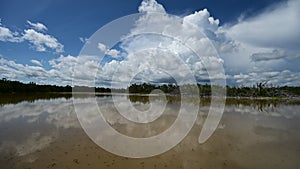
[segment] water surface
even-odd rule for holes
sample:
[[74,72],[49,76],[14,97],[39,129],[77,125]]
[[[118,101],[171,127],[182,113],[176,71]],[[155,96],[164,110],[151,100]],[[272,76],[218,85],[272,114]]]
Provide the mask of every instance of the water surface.
[[[110,153],[97,146],[86,134],[79,124],[73,105],[71,96],[39,97],[15,100],[9,97],[10,101],[3,101],[6,97],[1,97],[0,116],[0,168],[4,169],[65,168],[92,168],[150,168],[184,168],[189,169],[198,168],[243,168],[256,169],[274,168],[297,169],[300,165],[300,105],[288,102],[259,100],[258,101],[248,100],[238,101],[234,100],[228,101],[221,121],[216,131],[208,141],[203,144],[198,144],[198,138],[209,108],[209,103],[203,101],[199,104],[193,102],[192,106],[200,106],[200,112],[192,129],[185,139],[172,149],[163,154],[148,158],[136,159],[121,157]],[[114,106],[111,96],[101,96],[96,99],[107,121],[114,129],[123,134],[134,137],[150,137],[158,134],[169,128],[176,119],[180,105],[178,98],[169,98],[164,111],[159,117],[153,116],[153,122],[142,124],[137,124],[123,117]],[[120,100],[127,100],[138,110],[145,111],[149,109],[149,97],[118,96]],[[154,99],[152,103],[155,108],[160,109],[160,99]],[[75,98],[86,101],[90,98]],[[129,105],[124,104],[124,109]],[[128,113],[134,110],[128,109]]]

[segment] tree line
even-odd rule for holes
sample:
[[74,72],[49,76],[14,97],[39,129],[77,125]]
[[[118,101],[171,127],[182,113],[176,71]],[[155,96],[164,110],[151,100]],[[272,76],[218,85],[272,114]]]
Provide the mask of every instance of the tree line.
[[[17,81],[13,81],[5,79],[7,78],[2,78],[0,81],[0,93],[48,93],[53,92],[51,93],[60,92],[65,92],[67,93],[72,92],[72,87],[69,85],[64,86],[50,85],[43,85],[37,84],[33,82],[28,83],[24,83]],[[80,86],[76,86],[78,90],[79,89],[83,90],[86,89],[92,89],[97,92],[99,92],[110,93],[112,89],[99,87],[95,88]]]
[[[261,83],[256,83],[258,84],[251,86],[253,87],[245,86],[238,87],[234,86],[226,86],[226,95],[232,97],[281,97],[300,96],[300,87],[298,86],[280,86],[276,87],[272,86],[266,86],[265,84]],[[183,85],[179,87],[179,86],[172,84],[156,85],[145,83],[141,84],[132,84],[129,88],[129,92],[132,93],[140,93],[149,94],[152,90],[157,89],[161,90],[166,93],[175,94],[180,94],[180,88],[186,89],[185,90],[191,86],[192,85]],[[205,84],[197,84],[197,86],[199,90],[199,94],[202,96],[211,96],[212,89],[211,85]],[[224,87],[215,85],[212,87],[216,90],[220,89],[224,89]]]
[[[234,86],[226,86],[226,91],[226,95],[232,97],[283,97],[300,96],[300,86],[278,86],[276,87],[272,86],[268,86],[264,83],[258,83],[252,86],[253,87],[245,86],[238,87]],[[151,93],[153,90],[157,89],[169,94],[174,95],[180,94],[180,89],[185,91],[189,91],[193,92],[192,88],[196,85],[185,85],[179,86],[175,84],[170,84],[156,85],[148,83],[142,83],[140,84],[132,84],[126,89],[113,89],[100,87],[92,88],[94,87],[76,86],[76,89],[80,89],[77,91],[93,91],[97,92],[104,93],[118,92],[123,93],[127,91],[130,93],[147,94]],[[17,81],[11,81],[4,78],[0,80],[0,93],[34,93],[57,92],[72,92],[72,87],[68,85],[64,86],[50,85],[40,85],[32,82],[28,83],[24,83]],[[199,90],[199,94],[202,96],[210,96],[212,91],[211,89],[211,85],[207,84],[197,84],[196,86]],[[213,86],[216,90],[225,88],[221,86]]]

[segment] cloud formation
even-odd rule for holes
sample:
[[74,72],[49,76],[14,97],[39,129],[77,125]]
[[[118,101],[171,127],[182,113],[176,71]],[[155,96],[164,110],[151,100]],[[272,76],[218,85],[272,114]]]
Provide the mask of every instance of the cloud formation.
[[38,31],[47,31],[48,29],[44,24],[37,22],[38,23],[33,23],[28,20],[27,19],[27,23],[34,29]]
[[89,39],[87,38],[79,37],[79,40],[84,43],[87,43]]
[[40,23],[33,23],[29,21],[26,22],[32,27],[32,29],[25,29],[24,32],[15,32],[11,31],[8,27],[3,26],[0,21],[0,41],[7,42],[14,42],[18,43],[23,42],[25,41],[30,43],[36,51],[43,52],[47,51],[47,49],[51,49],[58,53],[60,53],[64,51],[64,47],[61,43],[60,44],[56,38],[50,35],[43,33],[41,33],[47,31],[47,27],[44,25]]
[[159,4],[154,0],[145,0],[143,1],[142,1],[140,6],[139,6],[138,10],[140,13],[155,12],[164,13],[166,12],[164,8],[161,4]]
[[64,52],[63,51],[64,46],[57,41],[57,39],[50,35],[45,34],[38,32],[33,29],[26,29],[28,30],[24,30],[24,34],[23,36],[24,40],[26,40],[31,43],[36,50],[41,52],[46,51],[47,48],[53,49],[54,50],[58,53]]
[[120,56],[120,51],[119,51],[115,49],[110,49],[105,45],[102,43],[98,43],[98,48],[99,50],[107,55],[108,55],[114,58],[119,58]]
[[23,39],[19,37],[19,33],[17,32],[13,32],[8,28],[2,25],[1,21],[1,17],[0,19],[0,41],[7,42],[21,42],[22,40]]
[[43,66],[41,62],[37,60],[31,60],[31,64],[32,63],[38,66],[42,67]]
[[263,12],[256,16],[239,21],[238,23],[230,26],[226,29],[226,34],[231,37],[238,41],[260,47],[275,48],[279,48],[294,49],[300,47],[300,22],[298,22],[300,15],[300,0],[288,0],[275,5],[269,8]]
[[42,83],[46,80],[47,76],[47,72],[43,67],[39,66],[31,66],[27,65],[19,64],[13,61],[11,61],[1,58],[0,61],[0,70],[2,77],[7,77],[5,78],[17,80],[18,79],[25,78],[29,80],[30,81],[38,81]]
[[26,83],[32,81],[41,84],[69,85],[72,83],[74,71],[74,67],[76,66],[77,70],[76,70],[78,77],[80,81],[90,80],[94,72],[98,69],[99,65],[99,59],[95,56],[73,56],[69,55],[65,56],[61,55],[60,57],[54,59],[48,60],[50,68],[48,69],[44,68],[40,62],[36,60],[30,60],[35,66],[29,66],[31,65],[17,63],[13,61],[2,58],[0,58],[0,73],[2,76],[2,78],[7,78],[13,80],[23,79],[27,79]]
[[[143,72],[135,75],[135,80],[155,82],[167,82],[171,80],[167,75],[158,71],[153,71],[153,69],[167,69],[173,65],[179,67],[178,62],[174,60],[175,55],[165,52],[159,52],[160,61],[155,62],[155,56],[152,52],[146,52],[138,53],[142,50],[153,48],[166,48],[181,54],[180,58],[188,65],[199,82],[209,80],[205,69],[213,71],[210,78],[220,78],[217,69],[225,63],[225,70],[229,78],[230,85],[251,85],[261,81],[266,81],[275,85],[299,85],[297,81],[300,77],[299,73],[300,69],[294,66],[291,62],[300,64],[299,58],[300,54],[300,32],[298,18],[300,18],[300,5],[299,1],[291,0],[273,5],[257,15],[249,18],[240,19],[236,24],[228,23],[220,26],[220,21],[212,16],[207,9],[200,10],[186,16],[176,17],[168,15],[166,11],[162,5],[153,0],[144,0],[139,7],[139,11],[142,15],[137,21],[127,38],[146,32],[153,33],[159,33],[163,36],[173,37],[175,39],[170,39],[151,36],[138,36],[132,39],[126,39],[122,42],[121,47],[127,54],[126,60],[109,62],[101,69],[104,76],[116,76],[124,78],[133,76],[134,72]],[[193,58],[190,53],[175,42],[179,39],[192,47],[197,53],[201,53],[201,63]],[[221,58],[215,57],[215,52],[208,46],[212,44],[215,46],[215,50],[218,51]],[[104,46],[98,46],[100,49],[107,50]],[[121,71],[114,71],[117,67]]]
[[298,72],[292,72],[288,70],[285,70],[281,71],[275,71],[255,72],[250,72],[246,74],[242,74],[234,75],[228,79],[233,79],[233,80],[240,85],[250,85],[250,86],[257,83],[258,82],[266,82],[267,85],[275,85],[286,86],[284,85],[291,86],[300,86],[300,73]]
[[[74,71],[79,72],[78,76],[82,81],[90,79],[94,72],[98,71],[96,84],[102,86],[109,86],[112,79],[120,83],[125,81],[138,82],[167,83],[174,82],[174,78],[184,81],[186,76],[185,66],[187,66],[198,82],[207,82],[211,79],[223,79],[218,68],[224,65],[226,74],[231,85],[250,85],[267,80],[269,84],[278,85],[299,85],[300,77],[300,37],[300,24],[298,20],[300,16],[300,3],[296,0],[290,0],[275,4],[255,16],[240,19],[235,23],[226,23],[220,26],[220,21],[212,16],[206,8],[184,16],[175,16],[169,15],[162,5],[153,0],[143,0],[137,11],[142,15],[137,20],[128,34],[122,40],[117,48],[111,49],[101,42],[93,42],[99,53],[104,53],[109,57],[99,66],[99,56],[80,56],[62,55],[58,58],[49,60],[49,69],[44,68],[38,60],[30,60],[36,66],[28,66],[4,59],[0,59],[0,70],[4,77],[21,78],[27,77],[37,79],[42,83],[47,82],[55,84],[71,84]],[[15,32],[0,24],[0,41],[9,42],[16,42],[27,41],[38,51],[54,50],[58,53],[63,52],[63,45],[54,37],[45,33],[48,29],[44,24],[28,22],[32,28],[24,30],[24,33]],[[188,44],[194,51],[188,50],[184,44]],[[87,38],[80,38],[81,42],[86,42]],[[208,78],[207,70],[212,72]],[[195,54],[200,54],[200,60]],[[76,65],[78,70],[73,70]],[[215,48],[209,47],[213,45]]]
[[[122,77],[115,80],[121,83],[126,81],[131,83],[138,82],[165,83],[174,83],[174,78],[178,84],[191,83],[191,81],[187,80],[188,74],[192,74],[198,82],[208,82],[215,79],[223,79],[222,72],[223,60],[217,56],[217,52],[206,33],[213,38],[217,36],[217,31],[219,20],[212,18],[206,8],[188,16],[178,17],[168,15],[162,6],[154,1],[143,1],[139,9],[141,15],[138,19],[128,35],[123,40],[119,47],[127,54],[126,59],[119,61],[112,61],[103,66],[100,73],[105,74],[110,72],[111,76]],[[98,47],[105,49],[102,45]],[[201,55],[197,57],[196,53]],[[107,71],[111,69],[114,71]],[[209,75],[207,71],[211,73]]]
[[275,49],[276,50],[271,51],[271,52],[255,53],[251,55],[251,57],[252,61],[256,61],[254,62],[261,61],[265,61],[274,60],[281,59],[286,57],[286,53],[284,51],[280,51]]

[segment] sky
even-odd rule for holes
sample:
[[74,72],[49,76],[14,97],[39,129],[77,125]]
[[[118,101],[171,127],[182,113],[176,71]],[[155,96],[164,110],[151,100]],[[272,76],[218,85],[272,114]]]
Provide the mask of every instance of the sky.
[[[96,86],[109,86],[112,82],[119,83],[118,87],[125,87],[129,82],[174,83],[189,82],[186,78],[190,74],[194,75],[196,82],[206,82],[210,79],[222,79],[220,66],[224,67],[224,73],[227,85],[244,86],[251,86],[263,81],[269,85],[278,86],[288,85],[293,86],[300,86],[300,20],[300,0],[263,0],[259,1],[249,0],[201,0],[197,1],[193,0],[143,0],[82,1],[76,0],[55,1],[51,0],[30,1],[14,0],[0,0],[0,78],[4,78],[26,82],[35,82],[39,84],[73,85],[74,71],[82,81],[90,79],[88,77],[97,72]],[[137,13],[141,16],[133,23],[124,40],[113,46],[105,45],[101,35],[93,34],[102,27],[121,17]],[[82,52],[84,47],[94,46],[96,52],[92,55]],[[199,55],[200,59],[191,51],[178,42],[178,39],[183,41],[195,52]],[[138,35],[146,31],[154,31],[163,36],[151,35]],[[190,24],[199,31],[192,31]],[[211,70],[208,78],[206,71]],[[164,14],[158,17],[157,12]],[[173,37],[168,39],[165,35]]]

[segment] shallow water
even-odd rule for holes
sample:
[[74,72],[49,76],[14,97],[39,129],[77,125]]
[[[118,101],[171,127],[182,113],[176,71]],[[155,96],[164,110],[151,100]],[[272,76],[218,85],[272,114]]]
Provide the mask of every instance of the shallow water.
[[[147,158],[128,158],[115,155],[101,148],[90,139],[82,128],[75,113],[72,98],[56,96],[52,98],[30,99],[30,101],[16,101],[2,103],[0,107],[0,168],[5,169],[16,168],[14,169],[69,168],[98,168],[142,168],[185,168],[189,169],[198,168],[247,168],[252,169],[259,168],[298,169],[300,165],[300,105],[283,102],[267,103],[261,101],[233,102],[228,102],[219,125],[213,135],[203,144],[198,144],[198,138],[209,108],[209,104],[200,104],[200,111],[193,127],[186,138],[172,149],[162,154]],[[138,116],[129,113],[134,111],[127,103],[131,103],[137,110],[144,111],[151,109],[148,98],[138,97],[118,96],[116,101],[122,110],[128,110],[126,116],[131,116],[131,120],[125,119],[115,106],[110,96],[97,97],[96,100],[107,122],[117,131],[125,135],[141,138],[154,136],[169,128],[175,122],[181,103],[176,99],[169,100],[167,104],[163,106],[161,99],[154,99],[151,104],[155,113],[151,114],[150,123],[139,124],[131,122],[137,120],[145,120],[145,114]],[[88,102],[90,98],[75,98],[80,102]],[[197,108],[198,104],[192,103],[190,108]],[[146,145],[144,151],[148,151]],[[165,110],[160,113],[160,109]]]

